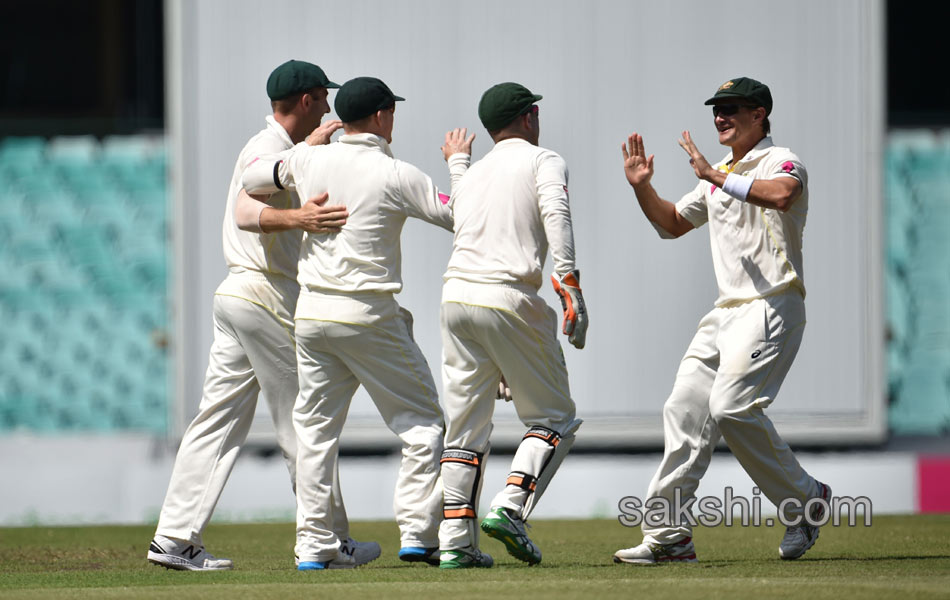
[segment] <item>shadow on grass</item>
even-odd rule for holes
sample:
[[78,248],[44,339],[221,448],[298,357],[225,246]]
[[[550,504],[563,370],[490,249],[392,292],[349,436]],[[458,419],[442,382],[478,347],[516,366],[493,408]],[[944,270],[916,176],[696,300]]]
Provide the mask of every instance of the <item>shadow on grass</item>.
[[941,554],[943,555],[910,556],[906,555],[902,556],[885,556],[863,557],[824,557],[802,558],[782,562],[797,563],[837,562],[866,562],[889,561],[909,561],[945,560],[950,559],[950,555]]

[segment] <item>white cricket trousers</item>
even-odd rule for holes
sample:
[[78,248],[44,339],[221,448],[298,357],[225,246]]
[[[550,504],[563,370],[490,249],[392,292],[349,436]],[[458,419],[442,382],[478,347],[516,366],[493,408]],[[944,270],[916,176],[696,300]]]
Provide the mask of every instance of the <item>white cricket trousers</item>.
[[[444,284],[441,309],[441,327],[443,346],[443,399],[446,417],[445,447],[470,450],[481,453],[488,450],[499,380],[503,374],[512,392],[512,401],[519,418],[526,427],[541,426],[561,432],[575,420],[576,406],[571,398],[566,364],[557,338],[558,316],[530,286],[478,284],[452,278]],[[440,530],[440,546],[444,549],[462,548],[476,543],[465,519],[445,519]],[[507,495],[511,490],[506,487],[492,499],[491,506],[514,507]]]
[[354,391],[363,384],[390,430],[402,440],[402,455],[393,502],[402,547],[437,547],[442,495],[438,481],[444,429],[442,412],[429,366],[411,334],[411,315],[389,293],[317,294],[310,291],[307,306],[319,306],[326,315],[325,320],[312,318],[312,311],[298,312],[296,330],[300,391],[294,410],[294,425],[298,438],[298,515],[296,552],[301,561],[324,561],[336,558],[339,538],[330,525],[335,518],[330,496],[338,458],[339,439]]
[[[779,435],[764,411],[774,400],[800,346],[806,321],[803,297],[796,289],[731,307],[715,308],[704,317],[680,365],[672,391],[663,408],[665,448],[663,459],[649,486],[647,498],[661,497],[673,502],[675,490],[680,489],[681,504],[693,497],[721,435],[737,460],[766,497],[777,506],[786,498],[796,498],[800,503],[797,509],[788,507],[784,514],[789,518],[801,515],[804,502],[819,494],[818,484],[802,467],[789,447]],[[688,523],[671,523],[651,527],[645,520],[642,526],[645,541],[666,544],[692,534]]]
[[[196,416],[185,432],[180,445],[155,534],[203,545],[202,533],[209,522],[252,423],[259,392],[263,393],[275,425],[277,441],[289,469],[292,487],[295,479],[297,444],[292,421],[292,411],[298,388],[292,316],[298,288],[295,281],[247,272],[230,275],[218,289],[213,302],[214,339],[210,352],[203,393]],[[348,537],[348,524],[337,479],[334,483],[333,503],[340,518],[335,524],[339,536]]]

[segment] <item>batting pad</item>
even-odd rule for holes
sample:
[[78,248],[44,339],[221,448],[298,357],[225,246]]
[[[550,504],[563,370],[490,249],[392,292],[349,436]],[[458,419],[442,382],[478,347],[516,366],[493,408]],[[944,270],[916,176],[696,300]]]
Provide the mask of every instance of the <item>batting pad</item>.
[[[533,491],[522,488],[521,493],[526,494],[521,515],[522,520],[527,520],[531,513],[573,445],[575,441],[575,433],[582,423],[582,419],[575,419],[560,433],[541,427],[533,427],[527,432],[518,449],[512,462],[512,471],[526,472],[528,468],[537,468]],[[556,444],[549,433],[545,438],[541,430],[557,435]],[[509,474],[509,491],[513,485]]]
[[441,465],[441,474],[444,491],[443,515],[445,519],[475,519],[477,515],[477,509],[484,465],[484,458],[485,454],[463,449],[447,449],[442,452]]

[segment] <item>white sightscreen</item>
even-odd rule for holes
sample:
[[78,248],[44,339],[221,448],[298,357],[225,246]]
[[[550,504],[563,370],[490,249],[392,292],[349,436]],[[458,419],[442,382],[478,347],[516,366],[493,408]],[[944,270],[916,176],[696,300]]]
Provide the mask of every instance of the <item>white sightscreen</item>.
[[[466,4],[439,0],[318,2],[304,1],[168,0],[169,113],[175,147],[173,173],[177,199],[177,426],[195,414],[211,340],[211,298],[225,272],[220,236],[227,186],[237,153],[270,111],[264,84],[271,69],[291,57],[316,62],[338,83],[359,75],[377,75],[408,100],[398,107],[392,148],[398,157],[418,165],[447,190],[449,178],[439,150],[445,130],[464,125],[477,132],[475,160],[489,151],[490,140],[476,118],[477,99],[490,85],[511,79],[541,94],[541,145],[558,151],[568,162],[578,261],[591,317],[587,348],[581,352],[563,342],[579,416],[586,420],[578,445],[655,445],[662,439],[661,410],[680,360],[701,316],[711,308],[716,292],[706,227],[675,241],[661,241],[642,215],[623,176],[619,146],[631,131],[643,133],[648,151],[656,154],[655,187],[672,202],[693,187],[696,180],[676,139],[687,128],[709,159],[720,159],[728,150],[717,145],[710,109],[702,104],[724,80],[746,74],[769,84],[776,102],[771,118],[774,142],[799,153],[810,174],[810,212],[805,233],[805,275],[809,324],[799,356],[769,414],[789,441],[838,444],[880,439],[885,429],[880,304],[880,174],[883,122],[881,1],[779,2],[492,0]],[[397,299],[415,314],[416,336],[440,384],[438,317],[441,277],[451,246],[450,234],[420,222],[410,222],[403,233],[404,292]],[[353,402],[344,443],[395,443],[362,390]],[[514,440],[523,432],[510,405],[497,405],[496,443]],[[261,410],[257,433],[267,433],[266,418]],[[548,285],[542,295],[556,306]]]

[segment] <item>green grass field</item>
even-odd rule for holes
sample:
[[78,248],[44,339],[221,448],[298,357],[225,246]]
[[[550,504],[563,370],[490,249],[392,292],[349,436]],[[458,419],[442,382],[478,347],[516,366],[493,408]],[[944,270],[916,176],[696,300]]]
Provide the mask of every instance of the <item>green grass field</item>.
[[806,598],[810,600],[864,598],[950,598],[950,515],[876,517],[871,527],[824,527],[817,545],[798,561],[779,561],[776,549],[783,532],[780,528],[698,528],[694,535],[700,563],[638,567],[612,564],[612,551],[640,542],[639,530],[622,527],[616,520],[536,522],[530,533],[545,554],[541,566],[528,567],[506,555],[501,544],[482,535],[482,549],[495,556],[495,569],[445,571],[422,565],[407,565],[397,560],[398,534],[393,522],[353,522],[351,535],[362,540],[378,539],[384,549],[380,560],[350,571],[295,572],[292,549],[294,531],[292,524],[211,525],[204,538],[212,553],[234,559],[237,568],[229,572],[201,573],[170,571],[147,563],[145,556],[153,527],[0,528],[0,598],[222,598],[312,598],[321,597],[418,599],[555,597],[560,598],[723,598]]

